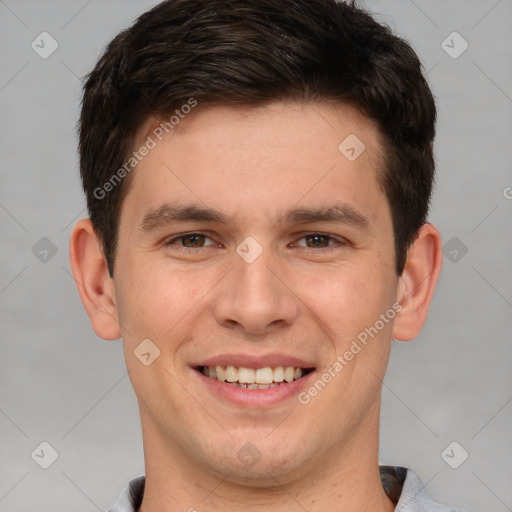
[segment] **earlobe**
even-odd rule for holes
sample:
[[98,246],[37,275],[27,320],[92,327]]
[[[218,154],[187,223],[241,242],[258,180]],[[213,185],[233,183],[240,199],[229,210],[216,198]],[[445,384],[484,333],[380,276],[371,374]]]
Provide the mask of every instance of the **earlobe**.
[[93,329],[98,336],[104,339],[112,340],[120,338],[120,331],[116,307],[115,294],[113,282],[109,275],[106,261],[101,250],[101,244],[89,219],[82,219],[75,224],[70,239],[69,253],[71,268],[82,303],[90,319]]
[[399,341],[408,341],[416,337],[421,330],[426,320],[429,308],[442,265],[442,250],[441,237],[438,230],[432,224],[425,224],[420,228],[417,238],[409,248],[405,268],[399,280],[397,299],[403,307],[396,317],[392,336]]

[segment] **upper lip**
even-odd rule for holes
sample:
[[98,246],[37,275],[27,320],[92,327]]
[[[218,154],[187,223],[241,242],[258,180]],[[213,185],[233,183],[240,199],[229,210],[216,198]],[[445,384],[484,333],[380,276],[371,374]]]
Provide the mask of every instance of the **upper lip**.
[[204,360],[191,366],[197,367],[202,366],[207,366],[211,367],[218,366],[226,366],[231,365],[237,367],[253,368],[276,367],[281,366],[286,367],[291,366],[305,369],[314,368],[315,365],[308,361],[291,356],[282,354],[261,354],[257,355],[247,354],[233,354],[222,354]]

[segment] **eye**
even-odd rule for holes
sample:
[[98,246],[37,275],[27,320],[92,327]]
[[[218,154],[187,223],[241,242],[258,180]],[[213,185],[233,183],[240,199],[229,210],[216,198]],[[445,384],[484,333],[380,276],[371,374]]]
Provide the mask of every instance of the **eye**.
[[[166,245],[177,245],[182,247],[191,249],[198,248],[206,247],[214,244],[212,240],[207,236],[203,234],[199,233],[187,233],[189,234],[180,235],[173,238],[167,241]],[[208,240],[212,243],[207,243]]]
[[321,248],[326,247],[328,246],[331,239],[329,236],[320,234],[311,234],[313,235],[308,235],[304,237],[307,246],[316,248],[320,247]]
[[302,237],[296,245],[298,246],[316,249],[321,249],[331,247],[337,245],[345,245],[345,241],[338,239],[326,234],[320,233],[312,233],[306,235]]
[[325,233],[309,233],[299,239],[294,245],[297,247],[303,247],[309,249],[324,249],[328,250],[332,249],[336,249],[337,246],[340,247],[347,245],[347,241],[342,238],[337,238],[330,235],[326,235]]

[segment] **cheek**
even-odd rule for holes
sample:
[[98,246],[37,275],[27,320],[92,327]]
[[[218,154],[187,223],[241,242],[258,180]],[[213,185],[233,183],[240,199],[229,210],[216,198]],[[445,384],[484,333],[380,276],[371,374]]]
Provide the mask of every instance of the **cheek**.
[[207,272],[196,272],[192,273],[166,263],[149,263],[139,265],[127,275],[119,275],[119,280],[124,283],[119,292],[119,298],[117,302],[119,317],[125,332],[123,338],[130,340],[142,338],[148,338],[161,341],[172,333],[188,315],[194,315],[200,310],[206,299],[208,290],[212,288],[216,280]]
[[[393,285],[394,281],[390,274],[375,263],[364,267],[354,266],[323,272],[315,272],[314,276],[302,274],[297,283],[298,295],[311,312],[315,315],[326,330],[328,335],[335,340],[336,350],[347,344],[366,328],[373,326],[378,319],[393,305],[395,295]],[[388,331],[390,327],[387,323],[382,334]]]

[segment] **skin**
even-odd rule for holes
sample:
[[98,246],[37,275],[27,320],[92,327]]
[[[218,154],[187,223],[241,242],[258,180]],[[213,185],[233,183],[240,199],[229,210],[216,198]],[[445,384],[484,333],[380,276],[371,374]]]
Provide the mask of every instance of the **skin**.
[[[404,273],[396,276],[392,224],[389,205],[377,181],[382,159],[378,131],[372,122],[353,109],[344,105],[278,103],[259,108],[199,107],[179,124],[179,129],[159,142],[137,166],[121,211],[114,278],[109,277],[100,244],[87,218],[75,225],[70,244],[71,265],[84,306],[97,335],[108,340],[122,337],[128,372],[139,402],[146,466],[146,489],[141,511],[214,510],[261,510],[264,505],[277,512],[307,510],[394,510],[394,506],[381,488],[378,466],[378,438],[381,389],[393,338],[406,341],[416,337],[424,323],[441,266],[441,239],[434,225],[424,224],[410,249]],[[359,333],[371,326],[396,303],[401,303],[401,311],[305,406],[294,395],[273,406],[234,405],[208,390],[191,365],[220,354],[287,354],[313,363],[318,377],[348,350]],[[178,202],[217,210],[226,216],[227,224],[201,221],[162,222],[152,229],[140,229],[145,216],[165,204]],[[285,211],[295,208],[321,209],[336,204],[346,205],[367,219],[366,227],[345,222],[283,223]],[[356,134],[367,148],[355,161],[349,161],[337,148],[349,134]],[[147,367],[134,356],[134,350],[147,337],[160,349],[160,356]],[[250,265],[236,253],[237,246],[249,235],[261,246],[262,254]],[[250,467],[242,464],[237,454],[249,441],[262,457]],[[151,118],[141,127],[135,148],[142,144],[157,120]],[[203,233],[189,249],[175,236],[193,232]],[[313,233],[328,234],[331,238],[307,238]]]

